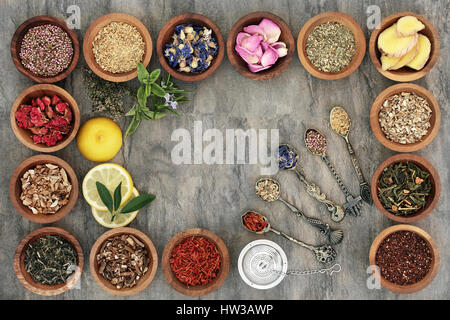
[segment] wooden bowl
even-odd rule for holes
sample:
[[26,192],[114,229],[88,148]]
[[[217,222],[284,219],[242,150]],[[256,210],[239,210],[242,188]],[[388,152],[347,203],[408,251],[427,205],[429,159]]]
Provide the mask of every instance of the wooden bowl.
[[[55,152],[64,148],[74,139],[79,129],[81,116],[80,115],[80,111],[77,103],[73,97],[65,90],[57,86],[49,84],[39,84],[28,88],[21,92],[14,102],[10,112],[10,122],[13,131],[18,140],[27,147],[33,150],[46,153]],[[66,134],[62,140],[58,141],[56,145],[52,146],[48,146],[44,144],[34,144],[32,137],[32,133],[27,129],[18,126],[15,117],[15,113],[22,104],[31,104],[32,99],[46,95],[51,98],[55,94],[61,98],[61,99],[69,104],[73,114],[72,127],[68,134]]]
[[[38,223],[52,223],[58,221],[64,217],[70,212],[77,202],[79,190],[78,189],[78,179],[73,169],[68,163],[61,159],[51,155],[35,155],[20,163],[11,176],[9,188],[10,199],[16,210],[24,217],[31,221]],[[70,193],[68,203],[62,207],[54,214],[49,215],[39,214],[33,214],[31,210],[21,202],[20,197],[22,190],[21,178],[26,171],[40,164],[46,164],[48,163],[56,165],[66,171],[68,178],[72,185],[72,189]]]
[[[361,63],[364,57],[366,49],[366,43],[364,34],[359,24],[350,16],[341,12],[324,12],[309,19],[301,29],[298,36],[297,43],[297,50],[300,61],[305,69],[314,77],[326,80],[334,80],[346,77],[355,71]],[[345,26],[352,31],[355,39],[355,53],[350,63],[344,68],[338,72],[323,72],[316,68],[310,61],[306,52],[306,42],[310,34],[314,29],[316,27],[327,22],[337,22]]]
[[[159,61],[162,66],[169,74],[175,78],[183,81],[192,82],[203,80],[215,72],[222,62],[225,54],[225,45],[223,37],[218,26],[211,20],[203,15],[190,13],[186,13],[174,17],[168,21],[160,31],[157,41],[156,48]],[[202,27],[204,26],[212,30],[212,36],[217,39],[218,47],[217,56],[213,59],[208,69],[201,73],[187,73],[178,71],[170,66],[164,56],[165,44],[171,42],[176,26],[182,24],[191,24]]]
[[404,294],[413,293],[423,289],[431,283],[435,276],[438,270],[440,262],[440,258],[437,246],[429,234],[420,228],[410,225],[401,224],[392,226],[385,229],[375,238],[370,249],[369,256],[370,266],[376,266],[376,254],[379,247],[383,240],[392,233],[399,231],[410,231],[415,233],[422,237],[427,243],[431,249],[433,260],[429,271],[421,281],[411,285],[399,285],[388,281],[380,275],[380,282],[383,287],[397,293]]
[[[431,93],[423,87],[411,83],[395,84],[387,88],[378,95],[373,104],[370,113],[370,122],[372,131],[379,142],[391,150],[399,152],[411,152],[419,150],[426,146],[433,140],[437,133],[440,125],[440,110],[437,101]],[[390,97],[401,92],[409,92],[414,93],[423,98],[426,99],[432,111],[430,122],[431,126],[428,130],[427,134],[423,137],[421,141],[409,144],[402,144],[394,142],[388,139],[383,132],[379,123],[379,113],[385,100]]]
[[[202,296],[210,293],[218,289],[224,282],[228,274],[230,265],[228,249],[222,239],[210,231],[199,228],[196,228],[185,230],[177,234],[169,241],[165,247],[162,258],[162,267],[164,275],[167,281],[174,289],[183,294],[189,296]],[[194,236],[199,236],[204,237],[213,242],[216,246],[221,256],[221,266],[216,278],[213,281],[206,285],[189,287],[178,280],[172,271],[169,260],[172,252],[175,246],[185,239]]]
[[103,70],[96,61],[93,52],[93,40],[101,29],[112,22],[124,22],[137,28],[145,43],[145,50],[142,63],[146,68],[151,59],[153,46],[151,37],[149,32],[142,22],[133,16],[122,13],[111,13],[100,17],[93,22],[86,31],[83,42],[83,52],[86,62],[92,71],[100,77],[108,81],[115,82],[123,82],[128,81],[137,77],[137,69],[128,72],[120,73],[113,73]]
[[[110,293],[119,296],[127,296],[134,295],[144,290],[153,280],[157,270],[158,264],[158,255],[155,247],[152,241],[142,232],[136,229],[128,227],[120,227],[108,231],[102,234],[96,241],[92,247],[89,260],[91,275],[101,288]],[[148,271],[140,278],[135,286],[131,288],[126,288],[118,289],[113,285],[98,272],[98,265],[96,257],[105,241],[112,237],[123,234],[131,234],[143,242],[151,260]]]
[[[434,66],[439,56],[440,46],[440,41],[438,33],[429,20],[413,12],[400,12],[389,16],[382,20],[379,26],[373,30],[369,42],[369,54],[373,64],[380,73],[391,80],[402,82],[407,82],[416,80],[427,74]],[[380,61],[381,53],[378,48],[377,43],[379,34],[394,23],[403,16],[414,16],[424,24],[425,28],[419,32],[428,37],[431,43],[431,50],[429,59],[423,68],[417,71],[408,67],[404,67],[397,70],[382,70],[382,66]]]
[[[39,83],[54,83],[65,79],[76,67],[79,57],[80,52],[78,39],[75,32],[67,26],[66,22],[56,17],[44,16],[37,16],[27,20],[18,27],[13,36],[11,42],[11,56],[15,65],[19,72],[20,72],[32,80]],[[19,56],[20,48],[24,37],[30,28],[46,24],[50,24],[58,26],[64,30],[69,36],[72,41],[73,47],[73,54],[72,61],[67,69],[66,69],[57,75],[52,77],[45,77],[37,75],[24,67]]]
[[[16,249],[14,257],[14,269],[17,277],[24,287],[34,293],[45,296],[52,296],[60,294],[74,287],[80,278],[83,270],[84,262],[84,258],[81,246],[77,239],[70,233],[62,228],[54,227],[43,227],[33,231],[23,238]],[[62,237],[68,241],[74,248],[77,253],[78,260],[78,264],[74,274],[68,279],[68,282],[57,285],[48,285],[35,282],[25,269],[24,259],[26,250],[31,243],[39,238],[48,235],[57,235]]]
[[[279,17],[269,12],[253,12],[239,19],[233,26],[228,35],[227,42],[227,52],[228,58],[233,67],[243,76],[252,80],[267,80],[278,76],[285,71],[292,60],[295,50],[295,41],[291,31],[286,22]],[[270,68],[259,72],[253,73],[249,70],[247,63],[243,60],[235,50],[236,42],[236,38],[239,32],[243,32],[244,27],[251,25],[258,25],[264,17],[271,20],[279,26],[281,30],[281,34],[278,41],[284,42],[286,44],[288,51],[287,55],[278,59],[274,65]]]
[[[387,217],[395,221],[406,223],[410,223],[415,222],[424,218],[430,214],[436,206],[440,197],[441,189],[440,177],[433,165],[425,159],[415,154],[398,154],[389,158],[382,163],[380,165],[376,170],[372,178],[371,191],[373,200],[377,208]],[[397,216],[391,213],[384,208],[379,199],[377,189],[378,181],[384,169],[390,165],[399,162],[412,162],[422,169],[427,171],[431,174],[429,178],[432,186],[431,192],[427,199],[425,207],[417,212],[407,216]]]

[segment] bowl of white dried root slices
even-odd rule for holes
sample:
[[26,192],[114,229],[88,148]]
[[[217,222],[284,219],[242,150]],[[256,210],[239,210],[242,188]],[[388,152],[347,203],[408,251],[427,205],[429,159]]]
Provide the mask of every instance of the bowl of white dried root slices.
[[416,80],[427,74],[435,64],[439,55],[440,45],[440,41],[438,33],[429,20],[415,13],[409,12],[400,12],[389,16],[383,20],[372,32],[369,43],[369,54],[373,64],[380,73],[392,80],[402,82],[407,82]]

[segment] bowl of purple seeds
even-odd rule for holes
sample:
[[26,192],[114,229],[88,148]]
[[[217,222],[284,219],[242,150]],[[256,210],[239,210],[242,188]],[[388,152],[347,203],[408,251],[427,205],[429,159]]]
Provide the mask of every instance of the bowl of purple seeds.
[[11,55],[16,68],[23,74],[32,80],[39,83],[52,83],[60,81],[67,77],[75,69],[79,56],[79,44],[77,36],[74,31],[67,26],[66,22],[56,17],[44,16],[37,16],[27,20],[18,27],[12,38],[11,45]]

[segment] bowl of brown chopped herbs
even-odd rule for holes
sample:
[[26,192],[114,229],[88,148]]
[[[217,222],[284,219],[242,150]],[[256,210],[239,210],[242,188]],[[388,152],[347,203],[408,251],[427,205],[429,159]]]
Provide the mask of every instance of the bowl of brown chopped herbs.
[[436,206],[440,197],[441,189],[440,177],[433,165],[425,159],[415,154],[397,154],[387,159],[378,167],[373,176],[371,185],[372,191],[372,198],[377,208],[387,217],[398,222],[409,223],[417,221],[424,218],[430,214]]
[[45,296],[52,296],[60,294],[74,287],[80,279],[84,263],[84,259],[82,249],[76,238],[66,230],[56,227],[44,227],[33,231],[23,238],[16,249],[14,257],[14,269],[19,280],[26,288],[34,293]]
[[153,281],[158,265],[158,257],[156,249],[152,241],[142,232],[136,229],[128,227],[120,227],[106,232],[99,237],[92,247],[89,260],[91,275],[101,288],[110,293],[119,296],[128,296],[136,294],[142,291]]
[[380,93],[373,103],[370,113],[370,122],[372,131],[379,142],[389,149],[399,152],[413,152],[421,149],[427,145],[433,140],[437,133],[440,125],[440,110],[437,102],[433,95],[427,90],[419,85],[408,83],[392,85]]
[[369,259],[373,274],[382,286],[396,293],[405,294],[413,293],[423,289],[429,285],[437,274],[439,268],[440,260],[438,249],[436,244],[429,234],[419,227],[404,224],[400,224],[384,229],[374,240],[371,246],[369,254]]

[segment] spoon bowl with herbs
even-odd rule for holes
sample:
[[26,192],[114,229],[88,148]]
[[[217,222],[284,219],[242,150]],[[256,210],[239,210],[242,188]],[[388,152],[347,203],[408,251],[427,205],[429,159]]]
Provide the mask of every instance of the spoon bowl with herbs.
[[74,287],[80,279],[84,263],[84,257],[80,244],[74,236],[65,230],[57,227],[44,227],[33,231],[23,238],[15,251],[14,260],[14,269],[19,280],[26,288],[34,293],[45,296],[52,296],[60,294]]
[[312,246],[294,238],[290,236],[283,232],[277,230],[270,226],[270,224],[265,216],[255,211],[247,211],[242,214],[241,218],[243,227],[248,231],[258,234],[262,234],[268,232],[272,232],[283,237],[288,240],[297,244],[315,253],[315,259],[322,263],[330,263],[334,261],[336,257],[336,252],[331,245]]

